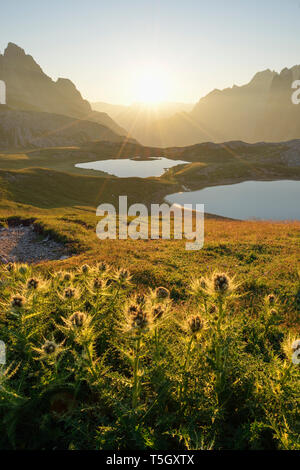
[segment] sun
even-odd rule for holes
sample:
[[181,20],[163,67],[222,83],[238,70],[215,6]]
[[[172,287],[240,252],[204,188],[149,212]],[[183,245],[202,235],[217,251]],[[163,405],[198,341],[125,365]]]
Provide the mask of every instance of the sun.
[[137,101],[150,106],[154,106],[166,100],[168,87],[167,86],[167,77],[165,72],[155,67],[150,67],[143,69],[137,78],[136,85],[136,97]]

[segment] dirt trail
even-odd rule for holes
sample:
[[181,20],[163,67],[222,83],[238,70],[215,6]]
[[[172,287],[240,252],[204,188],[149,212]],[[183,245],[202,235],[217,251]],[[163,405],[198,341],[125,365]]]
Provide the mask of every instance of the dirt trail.
[[59,243],[47,236],[41,236],[35,232],[33,225],[26,226],[22,225],[17,225],[6,228],[0,227],[0,263],[17,262],[36,263],[45,260],[50,260],[65,259],[69,257],[66,249],[63,244]]

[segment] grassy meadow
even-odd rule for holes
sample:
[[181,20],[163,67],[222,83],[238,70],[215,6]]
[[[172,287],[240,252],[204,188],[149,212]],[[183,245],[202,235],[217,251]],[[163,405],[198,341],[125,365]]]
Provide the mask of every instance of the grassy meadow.
[[48,235],[64,244],[71,255],[68,259],[42,262],[34,265],[9,264],[0,266],[0,331],[7,350],[7,362],[1,367],[0,384],[1,449],[156,449],[173,450],[202,449],[300,449],[299,398],[300,368],[290,360],[297,352],[294,341],[299,339],[300,315],[299,222],[279,222],[238,221],[209,216],[205,220],[205,242],[202,250],[186,252],[184,240],[98,240],[95,230],[98,220],[94,210],[100,202],[117,202],[118,195],[127,194],[129,204],[136,202],[160,202],[165,194],[176,192],[181,185],[175,171],[169,171],[166,177],[141,180],[137,178],[122,179],[68,170],[62,166],[59,171],[50,165],[24,166],[24,157],[5,154],[0,159],[1,196],[0,205],[0,226],[24,223],[33,224],[42,237]]

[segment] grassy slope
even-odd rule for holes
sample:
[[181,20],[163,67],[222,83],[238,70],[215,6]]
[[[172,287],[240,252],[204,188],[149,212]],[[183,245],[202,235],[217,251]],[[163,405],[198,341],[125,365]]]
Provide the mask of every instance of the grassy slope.
[[241,222],[218,219],[205,219],[205,244],[202,250],[193,252],[185,251],[185,240],[136,240],[111,240],[99,241],[95,232],[98,220],[93,208],[83,207],[48,210],[14,205],[5,209],[0,207],[1,221],[4,225],[12,217],[19,216],[25,219],[30,215],[46,230],[50,230],[57,238],[69,244],[71,251],[77,253],[72,258],[62,261],[50,262],[41,264],[42,269],[50,269],[73,268],[84,262],[92,264],[98,261],[105,261],[116,267],[127,267],[134,275],[135,280],[142,291],[148,286],[154,287],[160,284],[168,286],[171,290],[173,298],[179,301],[185,299],[192,279],[216,270],[227,271],[232,275],[236,275],[244,283],[243,290],[251,293],[254,303],[257,296],[272,290],[279,294],[286,305],[286,318],[293,327],[295,320],[299,321],[295,307],[299,293],[299,255],[300,223]]
[[[106,158],[118,155],[140,155],[144,158],[156,155],[156,150],[129,144],[125,147],[107,143],[94,143],[84,149],[46,149],[19,154],[1,154],[0,159],[0,174],[2,199],[0,205],[0,217],[4,222],[9,216],[34,217],[44,226],[53,230],[56,235],[69,241],[78,255],[63,262],[49,263],[49,267],[68,267],[84,261],[105,260],[117,266],[126,265],[134,272],[141,286],[165,283],[172,287],[175,297],[184,298],[189,281],[193,276],[210,272],[216,269],[227,270],[232,274],[236,273],[250,284],[254,294],[258,290],[277,289],[289,297],[294,295],[297,282],[297,268],[299,264],[299,223],[243,222],[206,218],[204,249],[194,253],[185,251],[184,241],[147,241],[115,240],[99,241],[95,235],[96,223],[95,208],[101,202],[117,204],[119,195],[128,194],[128,204],[139,202],[147,203],[160,202],[164,195],[180,190],[183,177],[196,169],[210,168],[212,172],[206,175],[194,175],[198,185],[208,181],[212,184],[225,177],[247,178],[247,171],[259,170],[261,178],[266,177],[268,165],[272,164],[273,171],[276,166],[271,158],[275,151],[272,146],[267,147],[263,160],[259,165],[259,152],[263,151],[251,145],[248,157],[238,164],[235,156],[221,148],[216,153],[202,146],[195,146],[189,151],[190,160],[200,159],[204,162],[194,162],[184,169],[177,167],[162,178],[136,178],[120,179],[101,175],[97,172],[85,174],[73,167],[74,162],[94,159],[86,152],[93,152]],[[295,168],[281,166],[277,168],[280,174],[297,177]],[[172,157],[187,159],[186,149],[181,149],[179,157],[173,148]],[[188,175],[188,185],[193,184],[194,178]],[[170,149],[165,149],[165,155],[170,156]],[[42,163],[45,168],[35,168]],[[258,165],[253,165],[254,159]],[[60,171],[54,170],[58,166]]]

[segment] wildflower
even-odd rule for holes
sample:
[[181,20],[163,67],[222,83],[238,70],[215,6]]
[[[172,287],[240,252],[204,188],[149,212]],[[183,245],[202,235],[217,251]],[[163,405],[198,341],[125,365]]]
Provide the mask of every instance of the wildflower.
[[22,308],[24,305],[26,301],[26,300],[23,296],[19,295],[17,295],[13,297],[11,302],[11,306],[17,308]]
[[128,311],[129,315],[133,315],[137,313],[138,311],[138,306],[134,304],[132,304],[128,307]]
[[268,301],[270,305],[274,305],[275,301],[275,297],[274,294],[270,294],[268,297]]
[[159,299],[166,299],[170,297],[170,292],[167,288],[163,287],[157,287],[155,291],[156,297]]
[[89,268],[90,267],[86,264],[85,264],[81,267],[82,273],[86,274],[87,272],[88,274]]
[[83,312],[77,311],[70,316],[70,321],[74,327],[79,327],[83,326],[84,322],[85,322],[87,317],[85,313]]
[[30,289],[37,289],[39,284],[39,280],[35,279],[36,278],[33,278],[29,279],[27,283],[27,287]]
[[105,284],[102,279],[98,278],[96,278],[95,277],[94,282],[93,284],[95,289],[99,289],[103,287],[104,287]]
[[46,340],[46,341],[42,347],[43,348],[41,348],[44,354],[49,356],[56,353],[58,348],[58,345],[53,341]]
[[293,341],[292,345],[291,346],[292,351],[294,352],[298,350],[300,351],[300,339]]
[[230,285],[230,281],[228,277],[225,273],[221,273],[223,274],[215,274],[213,278],[213,282],[214,288],[215,291],[221,294],[226,293],[229,289]]
[[99,267],[99,271],[102,272],[104,272],[108,270],[108,266],[106,262],[101,262],[103,263],[100,263]]
[[62,351],[62,347],[63,343],[59,344],[58,344],[54,341],[46,340],[43,345],[39,348],[33,348],[34,350],[38,352],[40,356],[41,357],[38,358],[42,360],[47,358],[51,359],[54,358]]
[[64,291],[64,296],[67,298],[73,298],[75,295],[75,289],[73,288],[66,288]]
[[115,279],[121,283],[126,283],[130,281],[131,277],[130,272],[126,269],[121,269],[118,271],[117,272],[115,276]]
[[192,334],[198,333],[199,331],[203,329],[204,325],[202,319],[198,316],[194,316],[189,319],[188,322],[189,329]]
[[145,330],[149,325],[149,319],[148,315],[145,311],[141,310],[140,309],[137,313],[132,316],[131,326],[136,329],[143,330]]

